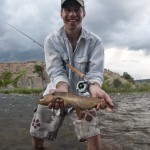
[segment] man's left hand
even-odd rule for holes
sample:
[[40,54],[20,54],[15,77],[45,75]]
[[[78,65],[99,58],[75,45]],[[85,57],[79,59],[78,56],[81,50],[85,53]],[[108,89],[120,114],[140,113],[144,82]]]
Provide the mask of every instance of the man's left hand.
[[[89,91],[92,97],[102,98],[103,99],[107,102],[109,107],[107,107],[105,108],[107,112],[113,112],[114,110],[114,105],[111,98],[110,97],[104,90],[102,90],[98,84],[99,83],[95,84],[90,84],[89,89]],[[96,108],[96,110],[100,110],[98,109],[103,108],[103,103],[99,103]]]

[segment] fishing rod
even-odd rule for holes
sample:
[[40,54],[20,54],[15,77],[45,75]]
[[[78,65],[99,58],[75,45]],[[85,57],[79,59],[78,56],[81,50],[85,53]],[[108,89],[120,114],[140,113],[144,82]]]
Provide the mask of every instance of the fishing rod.
[[[65,65],[69,68],[79,76],[79,77],[83,79],[83,81],[79,81],[77,84],[76,88],[79,92],[83,93],[87,91],[88,86],[90,83],[94,84],[90,81],[89,80],[86,76],[86,75],[81,72],[76,68],[69,64],[67,64]],[[42,48],[43,48],[45,47],[38,42],[32,38],[28,35],[23,32],[17,28],[13,26],[6,22],[2,21],[0,21],[1,22],[11,27],[25,36],[31,40]]]
[[43,48],[45,47],[38,42],[23,32],[17,28],[13,26],[6,22],[2,21],[1,22],[5,24],[6,24],[11,27],[17,31],[21,33],[25,36],[31,40],[35,43],[37,44],[42,48]]

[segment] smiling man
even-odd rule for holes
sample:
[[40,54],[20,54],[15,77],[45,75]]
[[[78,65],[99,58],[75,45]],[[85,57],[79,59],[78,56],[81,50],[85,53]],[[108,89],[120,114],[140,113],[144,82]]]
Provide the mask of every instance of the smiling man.
[[[51,81],[48,85],[43,95],[46,95],[50,93],[54,93],[57,91],[66,92],[70,92],[82,95],[82,93],[78,93],[76,89],[76,84],[82,79],[67,68],[66,64],[71,64],[85,74],[92,84],[89,85],[87,93],[84,93],[84,96],[88,96],[102,98],[107,101],[110,106],[113,106],[112,100],[107,93],[101,89],[102,81],[103,83],[104,59],[104,52],[102,40],[98,36],[82,27],[82,22],[85,16],[85,9],[83,0],[61,0],[61,17],[64,23],[63,27],[51,34],[46,37],[45,42],[44,48],[45,56],[46,69]],[[73,108],[67,108],[63,109],[63,105],[60,103],[56,103],[55,106],[49,105],[48,107],[39,105],[36,111],[35,111],[31,125],[30,132],[33,138],[32,139],[33,147],[41,149],[44,147],[44,139],[49,138],[47,139],[53,140],[55,139],[59,128],[61,125],[64,118],[64,114],[66,114],[66,112],[73,122],[75,130],[78,140],[82,142],[87,140],[87,150],[101,150],[100,137],[100,131],[98,125],[98,119],[96,114],[96,110],[100,109],[102,104],[98,104],[96,109],[86,110],[82,112],[82,116],[79,120],[76,113]],[[112,111],[109,107],[107,111]]]
[[75,1],[70,0],[62,2],[61,18],[63,19],[64,24],[64,28],[68,38],[72,46],[73,50],[77,47],[76,46],[78,40],[81,33],[82,26],[80,25],[82,25],[82,21],[85,15],[84,4],[84,2],[82,1]]

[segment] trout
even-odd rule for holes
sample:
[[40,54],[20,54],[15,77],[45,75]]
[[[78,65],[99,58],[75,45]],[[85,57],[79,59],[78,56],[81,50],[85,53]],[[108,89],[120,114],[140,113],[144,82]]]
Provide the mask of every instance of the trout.
[[70,106],[74,107],[75,109],[79,109],[83,110],[87,109],[91,109],[95,107],[100,103],[102,104],[103,108],[103,109],[110,106],[108,104],[104,99],[88,97],[76,95],[72,93],[64,92],[56,92],[53,94],[49,94],[45,96],[41,99],[39,100],[39,104],[43,105],[48,106],[49,103],[55,104],[57,100],[57,99],[61,99],[62,100],[65,107]]

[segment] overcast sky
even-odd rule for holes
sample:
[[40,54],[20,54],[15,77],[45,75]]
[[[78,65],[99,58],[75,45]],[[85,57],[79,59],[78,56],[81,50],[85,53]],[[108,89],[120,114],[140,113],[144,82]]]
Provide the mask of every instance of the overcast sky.
[[[135,79],[143,79],[150,78],[150,68],[149,70],[150,62],[150,0],[124,0],[126,1],[118,0],[85,0],[86,13],[86,17],[84,19],[83,25],[87,28],[99,35],[103,39],[105,50],[105,68],[120,74],[121,76],[123,72],[127,72]],[[46,36],[51,32],[59,28],[63,25],[60,16],[60,0],[0,0],[0,20],[8,23],[14,26],[22,31],[43,45],[43,41]],[[39,51],[39,55],[43,55],[43,49],[24,36],[7,25],[1,22],[0,25],[0,55],[5,54],[5,52],[11,51],[11,53],[28,52],[28,54],[37,56]],[[4,55],[6,57],[12,57]]]

